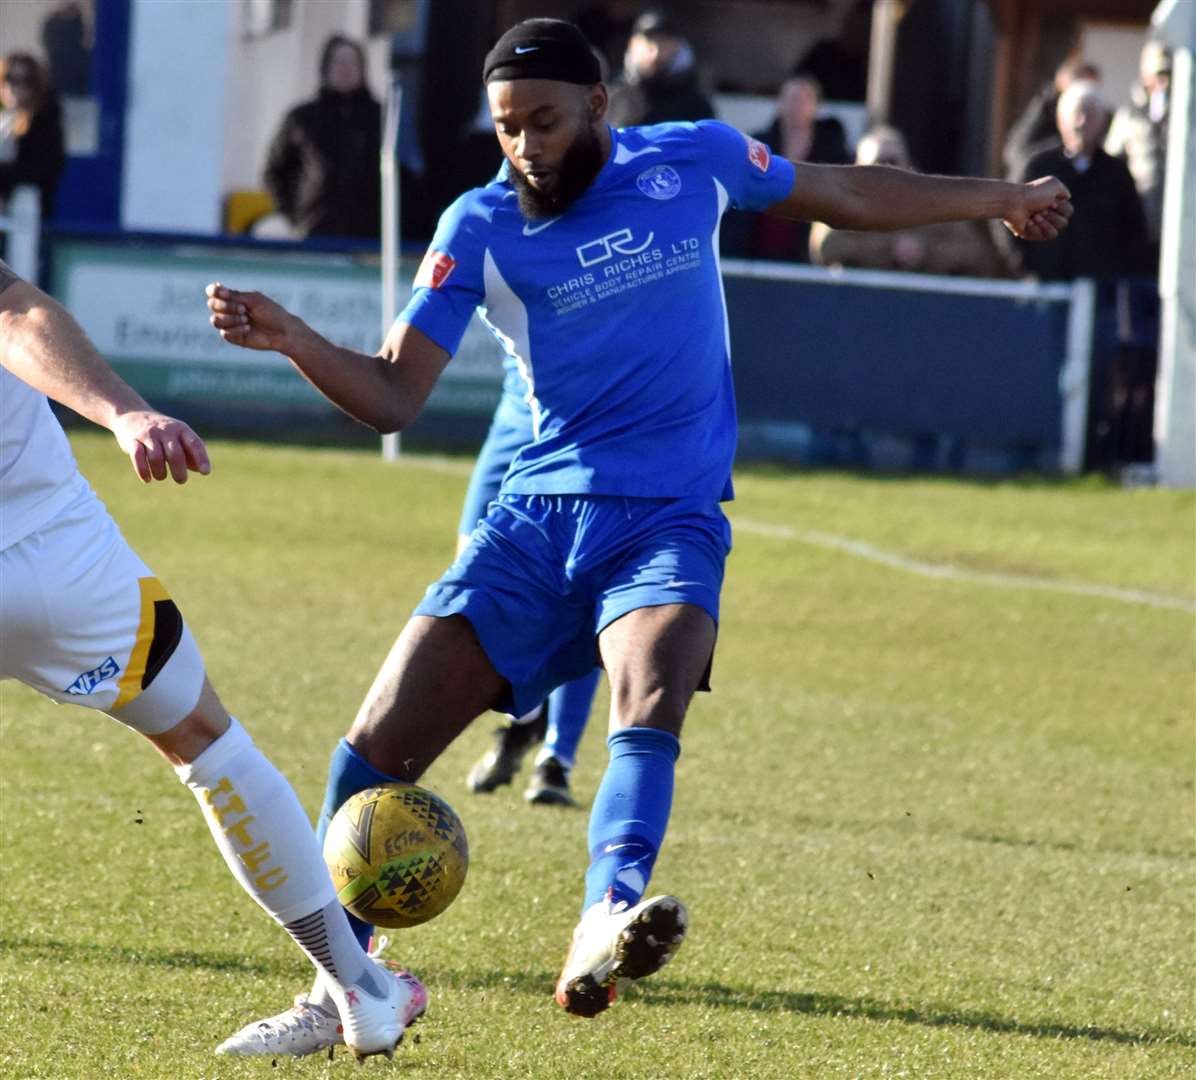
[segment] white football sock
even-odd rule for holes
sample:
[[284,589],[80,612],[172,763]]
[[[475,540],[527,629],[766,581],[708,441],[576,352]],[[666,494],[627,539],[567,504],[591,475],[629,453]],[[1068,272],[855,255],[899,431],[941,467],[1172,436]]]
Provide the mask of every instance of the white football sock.
[[189,764],[174,767],[181,781],[195,794],[222,857],[244,890],[289,932],[321,972],[342,986],[360,986],[373,994],[377,987],[372,964],[355,939],[336,895],[312,827],[291,785],[255,745],[245,729],[233,718],[229,729]]
[[343,987],[355,986],[376,997],[383,996],[385,991],[375,975],[375,969],[360,947],[339,901],[335,899],[322,909],[294,922],[285,924],[285,928],[328,979],[317,976],[309,1002],[335,1013],[338,1009],[332,997],[327,979],[337,980]]

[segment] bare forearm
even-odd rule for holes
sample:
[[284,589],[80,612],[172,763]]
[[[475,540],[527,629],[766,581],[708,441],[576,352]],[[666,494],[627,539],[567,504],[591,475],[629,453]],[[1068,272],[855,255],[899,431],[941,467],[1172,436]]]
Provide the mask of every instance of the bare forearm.
[[111,431],[122,451],[128,454],[140,479],[146,483],[171,476],[177,483],[185,483],[190,472],[210,473],[211,466],[203,440],[185,423],[153,410],[136,391],[117,375],[87,339],[81,327],[63,307],[34,286],[5,273],[4,263],[0,263],[0,362],[20,380]]
[[234,290],[216,281],[206,288],[211,322],[226,342],[245,348],[277,351],[288,357],[300,373],[325,397],[354,418],[384,433],[400,430],[416,419],[450,354],[417,329],[402,321],[394,323],[378,355],[371,356],[335,346],[298,318],[259,292]]
[[97,424],[111,430],[120,416],[130,412],[150,409],[143,398],[117,375],[91,344],[74,318],[57,302],[31,285],[21,282],[5,290],[0,308],[0,353],[4,366],[24,382]]
[[791,198],[773,209],[785,216],[808,216],[839,229],[885,231],[951,221],[1006,218],[1015,204],[1022,186],[989,179],[931,176],[886,166],[819,166],[811,184],[800,192],[800,201]]
[[392,364],[386,357],[366,354],[335,345],[296,318],[293,325],[288,327],[287,342],[281,351],[312,386],[337,407],[355,419],[379,431],[388,432],[400,429],[412,420],[419,407],[405,401],[401,388],[392,377]]

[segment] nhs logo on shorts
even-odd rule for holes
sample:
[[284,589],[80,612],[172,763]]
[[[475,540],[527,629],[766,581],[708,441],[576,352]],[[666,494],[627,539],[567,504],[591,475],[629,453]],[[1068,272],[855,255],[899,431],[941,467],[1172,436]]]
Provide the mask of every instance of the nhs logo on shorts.
[[115,677],[120,671],[120,665],[110,656],[97,667],[89,671],[80,674],[63,692],[75,695],[88,695],[94,692],[102,683]]
[[642,193],[654,199],[663,201],[674,198],[681,190],[681,178],[675,169],[668,165],[658,165],[647,169],[640,173],[636,181],[637,186]]

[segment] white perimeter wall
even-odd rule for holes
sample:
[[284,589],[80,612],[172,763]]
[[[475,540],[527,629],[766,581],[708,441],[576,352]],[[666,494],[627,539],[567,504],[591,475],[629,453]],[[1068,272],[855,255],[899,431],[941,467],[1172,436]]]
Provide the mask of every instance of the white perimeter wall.
[[223,191],[222,164],[226,125],[237,121],[229,99],[229,65],[237,4],[204,0],[132,0],[129,64],[129,88],[121,210],[122,224],[126,229],[215,233],[221,230]]
[[57,5],[56,0],[0,0],[0,50],[4,53],[18,51],[29,52],[44,59],[41,41],[41,24]]
[[1166,0],[1157,7],[1152,20],[1175,49],[1163,227],[1163,246],[1159,288],[1162,304],[1158,382],[1156,392],[1154,432],[1160,483],[1169,487],[1196,489],[1196,5],[1189,0]]

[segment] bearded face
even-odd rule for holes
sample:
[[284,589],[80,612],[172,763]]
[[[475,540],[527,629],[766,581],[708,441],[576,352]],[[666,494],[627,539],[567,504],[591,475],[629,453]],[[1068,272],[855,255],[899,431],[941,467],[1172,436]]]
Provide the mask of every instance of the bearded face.
[[544,219],[559,216],[582,195],[600,171],[603,163],[600,143],[592,129],[587,125],[581,129],[568,149],[555,173],[542,188],[537,186],[515,166],[511,168],[510,177],[516,192],[521,212],[528,220]]
[[533,220],[558,216],[583,194],[603,166],[605,147],[600,134],[607,98],[601,83],[589,87],[545,79],[495,81],[488,86],[489,103],[500,145],[509,165],[510,178],[524,216]]

